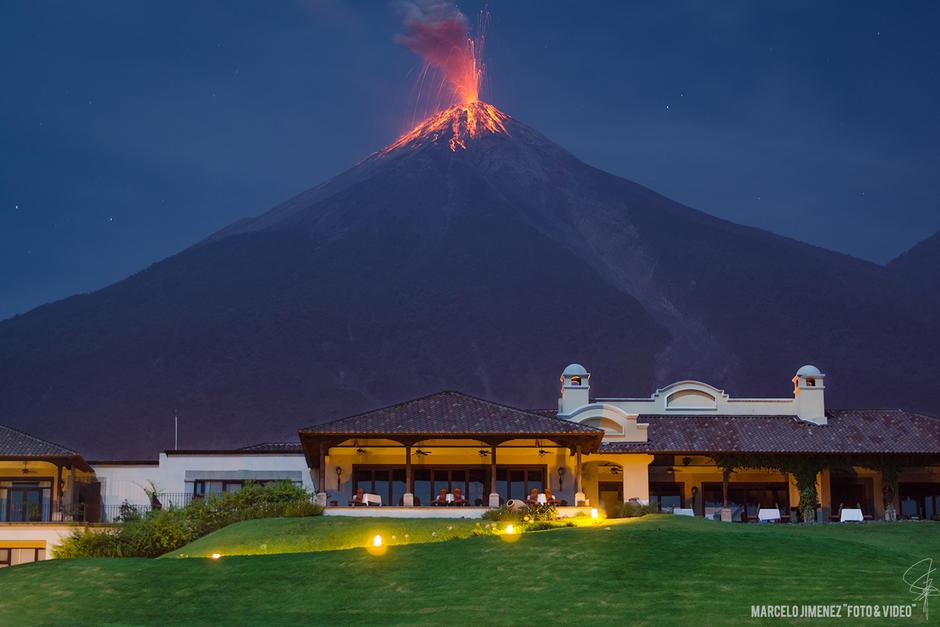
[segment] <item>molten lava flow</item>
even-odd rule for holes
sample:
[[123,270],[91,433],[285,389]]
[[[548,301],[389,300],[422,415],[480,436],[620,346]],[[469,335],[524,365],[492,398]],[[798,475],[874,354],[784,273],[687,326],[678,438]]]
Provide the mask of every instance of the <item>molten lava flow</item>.
[[467,149],[469,141],[485,134],[509,134],[506,123],[510,117],[493,106],[481,101],[455,105],[426,119],[381,152],[386,154],[397,148],[411,144],[435,143],[446,140],[450,149],[455,152],[459,149]]
[[400,5],[405,12],[404,32],[395,39],[424,59],[424,66],[420,75],[418,100],[426,96],[435,107],[451,103],[469,104],[478,101],[484,73],[482,58],[487,13],[482,13],[476,37],[470,37],[468,19],[452,2],[437,0],[426,0],[420,3],[406,1]]

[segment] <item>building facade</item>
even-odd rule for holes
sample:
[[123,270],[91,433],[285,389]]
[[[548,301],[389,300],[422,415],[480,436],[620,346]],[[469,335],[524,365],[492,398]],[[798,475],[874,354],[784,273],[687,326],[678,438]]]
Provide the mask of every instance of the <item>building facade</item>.
[[822,522],[837,518],[841,508],[861,509],[867,518],[899,517],[928,519],[940,516],[940,419],[904,410],[838,410],[825,406],[826,375],[813,366],[803,366],[792,378],[793,396],[785,398],[733,398],[721,390],[699,381],[680,381],[656,391],[648,398],[590,398],[590,372],[574,363],[563,370],[557,409],[521,410],[455,392],[445,392],[300,430],[301,442],[314,476],[320,501],[338,508],[348,504],[357,488],[379,496],[384,506],[427,506],[442,488],[451,493],[456,486],[472,505],[488,507],[549,489],[562,504],[615,508],[632,499],[661,511],[692,510],[696,515],[740,521],[754,520],[760,509],[777,508],[785,521],[797,513],[807,466],[819,468],[811,477],[816,494],[813,515]]
[[[793,395],[785,398],[734,398],[707,383],[680,380],[644,398],[590,398],[590,372],[574,363],[562,371],[557,408],[523,410],[450,390],[301,429],[299,442],[262,444],[235,450],[164,451],[156,460],[87,462],[75,451],[0,425],[0,567],[51,557],[51,549],[77,526],[93,527],[117,521],[127,507],[142,512],[156,506],[184,506],[195,499],[240,489],[247,482],[290,481],[314,493],[330,514],[375,515],[375,508],[362,508],[350,503],[359,489],[386,514],[413,516],[479,516],[488,508],[539,495],[550,496],[567,516],[591,507],[612,512],[631,500],[661,512],[682,511],[707,518],[744,522],[757,520],[759,510],[778,510],[781,520],[838,520],[842,508],[861,510],[867,519],[940,519],[940,418],[903,410],[845,410],[826,407],[826,375],[813,366],[804,366],[792,377]],[[461,496],[466,508],[431,507],[441,494]]]
[[98,522],[101,506],[100,495],[93,470],[78,452],[8,427],[0,425],[0,568],[51,558],[51,549],[76,526],[86,526]]

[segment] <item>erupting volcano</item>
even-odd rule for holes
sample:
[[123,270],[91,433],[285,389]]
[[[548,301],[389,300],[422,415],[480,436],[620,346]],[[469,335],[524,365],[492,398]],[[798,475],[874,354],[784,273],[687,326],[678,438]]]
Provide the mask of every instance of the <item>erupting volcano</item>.
[[439,109],[383,150],[382,155],[404,146],[443,142],[454,152],[468,147],[468,143],[478,136],[489,133],[508,134],[506,123],[509,117],[493,106],[479,100],[480,90],[484,75],[484,65],[482,60],[488,12],[481,12],[475,36],[470,33],[468,20],[453,3],[436,1],[420,3],[404,3],[404,32],[395,39],[420,56],[424,62],[418,81],[417,104],[426,98],[431,106]]
[[507,115],[490,104],[480,101],[455,105],[426,119],[381,152],[387,153],[404,146],[426,143],[446,142],[452,152],[467,148],[468,142],[478,136],[486,133],[509,134],[506,124],[509,119]]
[[940,321],[884,268],[705,214],[584,163],[528,125],[478,99],[482,67],[464,17],[447,4],[412,5],[401,42],[423,55],[429,71],[442,74],[438,111],[382,151],[256,217],[236,222],[205,240],[105,290],[60,301],[0,323],[0,421],[98,456],[148,457],[172,444],[172,415],[178,409],[183,447],[231,446],[296,437],[296,427],[449,388],[525,407],[547,407],[556,397],[557,371],[576,360],[605,375],[591,386],[599,396],[615,390],[645,391],[687,377],[772,397],[787,393],[776,384],[801,363],[819,363],[835,375],[827,401],[877,406],[902,400],[917,408],[940,411],[940,392],[932,375],[940,369]]

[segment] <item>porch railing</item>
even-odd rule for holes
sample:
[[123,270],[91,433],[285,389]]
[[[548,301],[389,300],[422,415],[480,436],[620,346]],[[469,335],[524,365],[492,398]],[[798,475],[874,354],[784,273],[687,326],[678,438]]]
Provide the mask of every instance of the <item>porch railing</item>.
[[[145,515],[153,509],[153,503],[131,503],[123,500],[122,502],[110,502],[103,504],[102,509],[101,522],[120,522],[132,518]],[[181,508],[187,506],[195,499],[203,498],[189,493],[172,493],[164,492],[155,495],[161,509],[174,508]]]

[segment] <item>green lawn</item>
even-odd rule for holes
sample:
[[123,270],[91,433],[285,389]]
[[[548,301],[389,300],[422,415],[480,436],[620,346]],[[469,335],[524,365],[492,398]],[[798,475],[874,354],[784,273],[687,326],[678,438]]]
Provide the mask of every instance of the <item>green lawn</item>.
[[[467,535],[460,521],[386,521],[325,518],[301,522],[279,520],[253,521],[217,533],[211,549],[203,541],[188,548],[188,554],[215,549],[227,556],[220,559],[97,559],[53,561],[0,570],[0,624],[261,624],[422,623],[491,624],[563,622],[574,624],[749,624],[751,604],[910,603],[913,599],[901,577],[910,564],[929,556],[940,562],[940,523],[869,524],[857,527],[732,525],[697,519],[658,516],[612,522],[596,528],[559,529],[526,534],[513,544],[492,536],[391,547],[383,557],[371,556],[361,547],[337,551],[355,538],[363,545],[371,538],[373,525],[389,525],[389,530],[412,529],[411,537],[429,533],[423,524],[454,525],[454,535]],[[286,550],[329,549],[318,552],[228,556],[233,552],[265,544]],[[932,619],[940,619],[940,598],[935,598]],[[274,536],[286,529],[293,535],[283,540]],[[914,623],[925,622],[917,608]],[[220,544],[230,533],[231,547]],[[302,538],[308,532],[321,538]]]
[[231,525],[199,539],[164,557],[207,557],[217,552],[228,555],[250,555],[328,551],[362,547],[378,533],[387,545],[399,545],[435,542],[468,537],[485,521],[462,519],[402,519],[319,516],[303,518],[260,519]]

